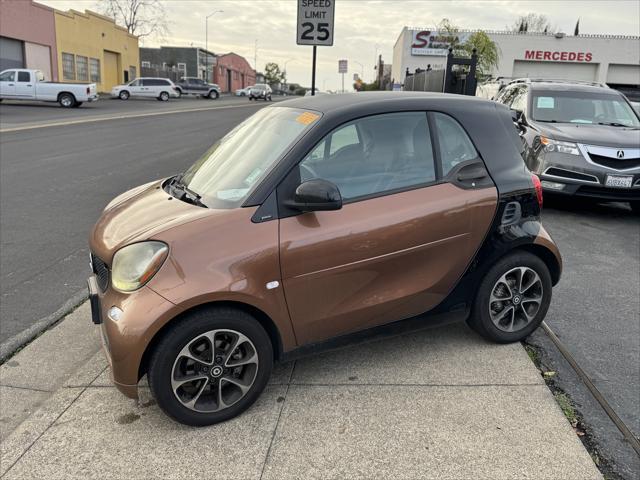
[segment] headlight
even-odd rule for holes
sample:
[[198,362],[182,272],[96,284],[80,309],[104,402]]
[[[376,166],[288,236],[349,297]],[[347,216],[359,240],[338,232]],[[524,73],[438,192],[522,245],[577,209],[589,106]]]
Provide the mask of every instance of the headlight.
[[162,242],[154,241],[145,241],[124,247],[117,251],[113,258],[111,279],[113,287],[118,290],[126,292],[133,291],[141,287],[145,284],[155,275],[162,265],[168,254],[168,246]]
[[580,152],[578,148],[577,144],[570,142],[566,142],[553,140],[546,137],[541,136],[540,139],[541,144],[542,144],[547,152],[554,152],[576,155],[580,155]]

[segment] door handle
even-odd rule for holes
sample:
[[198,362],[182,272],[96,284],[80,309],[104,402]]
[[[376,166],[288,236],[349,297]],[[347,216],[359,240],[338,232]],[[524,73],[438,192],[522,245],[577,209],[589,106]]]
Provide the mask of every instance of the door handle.
[[33,87],[32,86],[31,84],[29,84],[25,86],[29,87]]
[[8,86],[14,86],[14,84],[13,83],[9,83]]
[[467,173],[459,173],[457,176],[457,180],[462,182],[466,182],[474,180],[478,180],[486,177],[487,176],[487,172],[483,170],[478,170],[474,171],[471,171]]

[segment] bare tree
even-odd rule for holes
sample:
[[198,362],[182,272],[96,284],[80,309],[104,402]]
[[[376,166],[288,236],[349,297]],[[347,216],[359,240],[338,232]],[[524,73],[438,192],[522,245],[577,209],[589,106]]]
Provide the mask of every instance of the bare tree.
[[126,28],[130,34],[135,35],[141,38],[148,37],[154,37],[161,40],[165,38],[169,32],[169,22],[166,20],[167,16],[163,3],[159,0],[99,0],[99,10],[106,15],[114,18],[116,23]]
[[555,30],[555,26],[552,26],[547,16],[543,14],[529,13],[527,15],[522,15],[513,23],[511,27],[507,27],[509,30],[523,33],[530,32],[537,32],[541,33]]

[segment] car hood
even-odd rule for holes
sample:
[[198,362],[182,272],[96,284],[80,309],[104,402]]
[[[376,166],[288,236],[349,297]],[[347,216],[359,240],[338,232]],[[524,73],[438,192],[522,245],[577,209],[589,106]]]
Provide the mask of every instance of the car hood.
[[89,241],[91,251],[110,265],[114,253],[120,248],[128,244],[151,239],[160,233],[180,225],[214,215],[223,215],[231,210],[216,210],[199,207],[171,197],[161,188],[162,181],[157,181],[133,189],[117,197],[111,202],[107,206],[91,231]]
[[544,123],[536,122],[536,125],[542,135],[548,136],[556,140],[573,142],[591,145],[597,145],[624,148],[628,148],[637,147],[640,140],[640,130],[632,128],[588,124],[550,123]]

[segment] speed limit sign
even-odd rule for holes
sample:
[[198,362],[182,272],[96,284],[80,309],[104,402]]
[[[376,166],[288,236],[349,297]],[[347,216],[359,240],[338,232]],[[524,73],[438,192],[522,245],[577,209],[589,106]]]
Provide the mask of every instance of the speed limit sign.
[[298,0],[297,45],[310,45],[333,46],[333,40],[335,0]]

